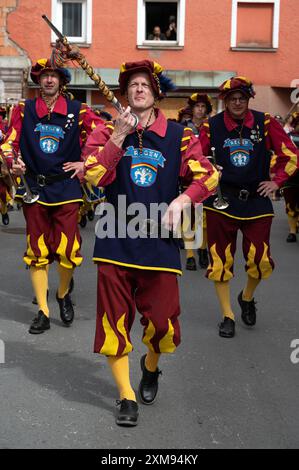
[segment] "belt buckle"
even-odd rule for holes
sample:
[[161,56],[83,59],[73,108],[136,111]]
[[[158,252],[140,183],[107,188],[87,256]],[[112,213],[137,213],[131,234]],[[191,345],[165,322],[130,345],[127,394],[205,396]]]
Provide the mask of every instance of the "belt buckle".
[[46,179],[45,175],[39,174],[36,177],[37,183],[39,186],[44,187],[46,184]]
[[239,193],[239,194],[238,198],[243,201],[247,201],[250,193],[249,192],[249,191],[245,189],[241,189]]

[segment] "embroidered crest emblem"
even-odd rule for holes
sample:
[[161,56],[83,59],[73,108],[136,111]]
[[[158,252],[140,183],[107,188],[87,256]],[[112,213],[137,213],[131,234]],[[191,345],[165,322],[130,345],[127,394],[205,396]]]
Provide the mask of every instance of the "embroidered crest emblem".
[[131,146],[126,149],[125,156],[131,156],[132,158],[130,175],[133,182],[138,186],[144,187],[148,187],[152,185],[156,180],[158,166],[164,167],[164,163],[166,159],[163,156],[161,152],[147,148],[143,148],[142,153],[140,153],[140,150]]
[[229,147],[230,155],[230,160],[233,165],[237,167],[241,167],[245,166],[249,163],[250,157],[250,151],[254,148],[252,141],[248,139],[242,138],[242,142],[238,137],[234,139],[226,139],[224,143],[223,148]]
[[35,128],[34,132],[40,132],[40,146],[41,150],[45,153],[55,153],[58,149],[60,138],[63,139],[64,137],[64,131],[60,126],[44,124],[38,123]]

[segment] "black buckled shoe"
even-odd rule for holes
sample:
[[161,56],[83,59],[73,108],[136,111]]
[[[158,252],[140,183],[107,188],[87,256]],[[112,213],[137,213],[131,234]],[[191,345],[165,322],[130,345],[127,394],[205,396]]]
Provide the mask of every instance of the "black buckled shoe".
[[116,420],[116,424],[120,426],[136,426],[138,421],[138,405],[135,401],[131,400],[124,399],[122,400],[117,400],[117,405],[120,405],[120,409],[117,411]]
[[219,336],[227,338],[231,338],[234,337],[235,333],[235,321],[230,318],[225,316],[223,320],[219,325]]
[[9,216],[7,212],[6,214],[2,214],[2,221],[3,225],[7,226],[8,224],[9,226]]
[[286,239],[286,242],[291,243],[293,243],[297,241],[297,239],[296,234],[290,233],[289,234]]
[[205,269],[207,269],[209,264],[208,252],[207,249],[198,249],[198,261],[200,268]]
[[256,322],[256,310],[257,310],[255,305],[256,303],[253,298],[251,301],[244,301],[242,298],[243,291],[241,291],[238,297],[238,301],[242,311],[241,316],[242,319],[244,323],[248,326],[254,326]]
[[70,295],[68,292],[63,299],[58,298],[58,294],[56,292],[56,299],[59,305],[60,311],[60,315],[61,319],[65,325],[70,326],[74,319],[74,311],[73,306]]
[[155,372],[148,371],[145,366],[145,361],[146,355],[142,356],[140,361],[141,369],[143,373],[142,378],[139,385],[138,391],[139,397],[142,403],[148,405],[152,404],[155,401],[158,390],[158,379],[162,372],[157,368]]
[[187,257],[186,264],[186,270],[190,270],[193,271],[197,270],[195,258],[193,257],[189,257],[188,259]]
[[29,329],[29,333],[34,334],[40,334],[49,329],[50,329],[50,321],[48,317],[44,314],[42,310],[39,310],[37,315],[33,320],[31,325]]

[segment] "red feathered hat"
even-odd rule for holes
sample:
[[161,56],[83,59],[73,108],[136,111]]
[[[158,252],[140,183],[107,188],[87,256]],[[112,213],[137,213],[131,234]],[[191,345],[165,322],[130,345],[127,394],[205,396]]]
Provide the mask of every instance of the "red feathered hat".
[[140,61],[132,62],[127,62],[122,64],[120,70],[119,79],[120,91],[123,96],[127,90],[127,86],[130,76],[136,73],[144,72],[148,74],[154,93],[158,99],[162,99],[167,91],[175,88],[175,87],[171,80],[163,74],[162,75],[163,70],[162,66],[156,62],[148,60],[144,60]]
[[180,122],[184,114],[192,118],[192,110],[191,108],[187,106],[188,107],[181,108],[178,110],[178,114],[177,121]]
[[41,74],[47,70],[51,70],[57,72],[60,76],[64,83],[65,84],[69,83],[71,80],[71,75],[69,71],[65,68],[61,68],[53,66],[51,63],[50,59],[42,58],[44,59],[39,59],[34,66],[32,66],[30,74],[31,78],[34,83],[39,84],[39,79]]
[[236,76],[238,77],[233,77],[225,81],[219,88],[220,93],[219,95],[219,99],[224,99],[231,93],[237,91],[239,91],[246,95],[248,98],[254,98],[255,94],[256,94],[254,90],[252,82],[247,78],[246,77]]
[[188,104],[192,107],[197,103],[203,103],[206,105],[207,113],[208,114],[210,114],[212,111],[212,105],[211,98],[208,94],[200,93],[195,93],[191,95],[188,100]]

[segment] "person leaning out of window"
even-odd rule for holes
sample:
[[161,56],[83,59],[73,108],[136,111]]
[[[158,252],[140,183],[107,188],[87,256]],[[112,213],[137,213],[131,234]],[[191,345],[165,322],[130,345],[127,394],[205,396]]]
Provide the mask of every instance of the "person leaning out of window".
[[154,40],[158,41],[163,40],[167,40],[167,39],[164,33],[161,33],[161,29],[160,26],[155,26],[153,29],[153,33],[148,36],[148,40]]

